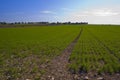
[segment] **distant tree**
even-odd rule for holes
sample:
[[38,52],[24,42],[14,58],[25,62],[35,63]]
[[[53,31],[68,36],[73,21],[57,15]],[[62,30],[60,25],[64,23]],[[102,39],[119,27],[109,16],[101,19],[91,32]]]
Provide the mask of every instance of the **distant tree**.
[[71,24],[70,20],[68,23],[69,24]]
[[24,22],[21,22],[21,24],[24,24]]
[[57,22],[57,24],[60,24],[60,22]]
[[0,24],[8,24],[5,22],[0,22]]

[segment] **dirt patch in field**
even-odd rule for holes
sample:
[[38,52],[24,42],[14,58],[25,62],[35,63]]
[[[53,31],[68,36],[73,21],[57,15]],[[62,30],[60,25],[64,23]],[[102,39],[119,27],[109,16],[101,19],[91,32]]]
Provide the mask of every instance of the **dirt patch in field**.
[[[74,78],[73,76],[73,80],[120,80],[120,74],[119,73],[113,74],[109,74],[109,73],[98,75],[100,74],[96,74],[93,72],[89,72],[89,73],[75,74],[73,74]],[[68,79],[67,78],[67,80],[68,80]]]
[[81,34],[83,30],[82,28],[79,34],[68,46],[62,53],[60,56],[58,56],[52,60],[46,68],[46,74],[41,77],[41,80],[73,80],[73,76],[72,75],[68,70],[68,66],[66,66],[70,63],[68,62],[69,58],[70,53],[71,54],[74,47],[80,37]]
[[42,64],[41,57],[39,55],[35,55],[31,54],[29,56],[22,58],[18,57],[14,57],[12,56],[11,58],[6,60],[5,62],[6,63],[1,66],[3,67],[0,67],[0,80],[28,80],[26,79],[31,80],[40,80],[41,75],[45,73],[44,67],[47,66],[44,64],[47,64],[47,61],[44,60]]

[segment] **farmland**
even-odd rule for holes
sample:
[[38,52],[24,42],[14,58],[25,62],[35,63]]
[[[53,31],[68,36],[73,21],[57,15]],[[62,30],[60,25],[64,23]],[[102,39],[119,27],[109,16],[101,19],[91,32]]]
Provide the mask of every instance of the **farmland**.
[[0,31],[0,65],[0,79],[5,79],[3,80],[11,79],[15,79],[19,78],[24,79],[28,77],[28,76],[31,78],[36,78],[36,76],[35,77],[32,75],[38,75],[37,77],[41,77],[39,76],[46,71],[43,70],[38,68],[42,68],[41,67],[40,65],[48,62],[54,57],[60,54],[67,46],[76,36],[79,32],[80,28],[78,27],[72,28],[74,27],[68,26],[59,26],[55,27],[38,27],[20,28],[1,28]]
[[[74,42],[75,44],[68,51],[70,54],[67,55],[69,59],[68,60],[64,65],[67,64],[67,69],[62,69],[69,72],[72,77],[75,73],[76,74],[82,79],[79,75],[84,74],[85,76],[92,77],[87,74],[97,75],[96,76],[100,75],[102,76],[107,74],[110,79],[110,75],[119,74],[120,74],[120,36],[119,38],[120,32],[120,26],[108,25],[57,25],[53,26],[40,26],[22,27],[0,28],[0,79],[9,80],[26,80],[24,79],[40,80],[41,76],[46,74],[49,66],[48,66],[54,58],[53,65],[54,64],[58,65],[54,61],[60,61],[56,59],[62,58],[59,60],[63,59],[60,64],[63,64],[68,59],[64,60],[62,57],[66,58],[65,55],[61,56],[70,44]],[[61,66],[57,66],[59,70]],[[53,74],[57,74],[57,72]],[[52,68],[51,71],[49,72],[52,72]],[[67,77],[66,80],[68,80]],[[61,57],[56,57],[59,56]],[[53,66],[52,64],[51,67]]]
[[91,76],[96,76],[97,74],[101,75],[108,74],[120,73],[120,45],[119,47],[120,41],[120,37],[119,39],[120,31],[119,33],[120,27],[118,26],[96,26],[92,25],[94,26],[84,26],[84,29],[82,26],[83,31],[81,36],[72,53],[69,60],[70,62],[70,66],[69,64],[70,69],[68,70],[74,74],[87,74],[89,76],[88,74],[91,74]]

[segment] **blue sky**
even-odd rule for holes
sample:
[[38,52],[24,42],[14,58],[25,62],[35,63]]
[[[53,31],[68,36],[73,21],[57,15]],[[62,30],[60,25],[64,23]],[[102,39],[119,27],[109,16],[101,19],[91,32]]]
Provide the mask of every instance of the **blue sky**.
[[61,22],[68,21],[75,22],[86,21],[92,24],[120,24],[120,0],[0,0],[0,21],[12,22],[21,21],[27,21],[25,22],[32,21],[44,21],[55,22],[59,21]]

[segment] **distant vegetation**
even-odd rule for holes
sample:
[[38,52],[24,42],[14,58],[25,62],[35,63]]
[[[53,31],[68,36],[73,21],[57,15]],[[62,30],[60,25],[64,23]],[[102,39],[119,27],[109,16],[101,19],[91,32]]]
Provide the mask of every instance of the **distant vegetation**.
[[4,22],[0,22],[0,24],[34,24],[45,25],[58,24],[88,24],[88,22],[73,22],[75,23],[71,22],[50,22],[52,23],[48,22],[18,22],[10,23]]

